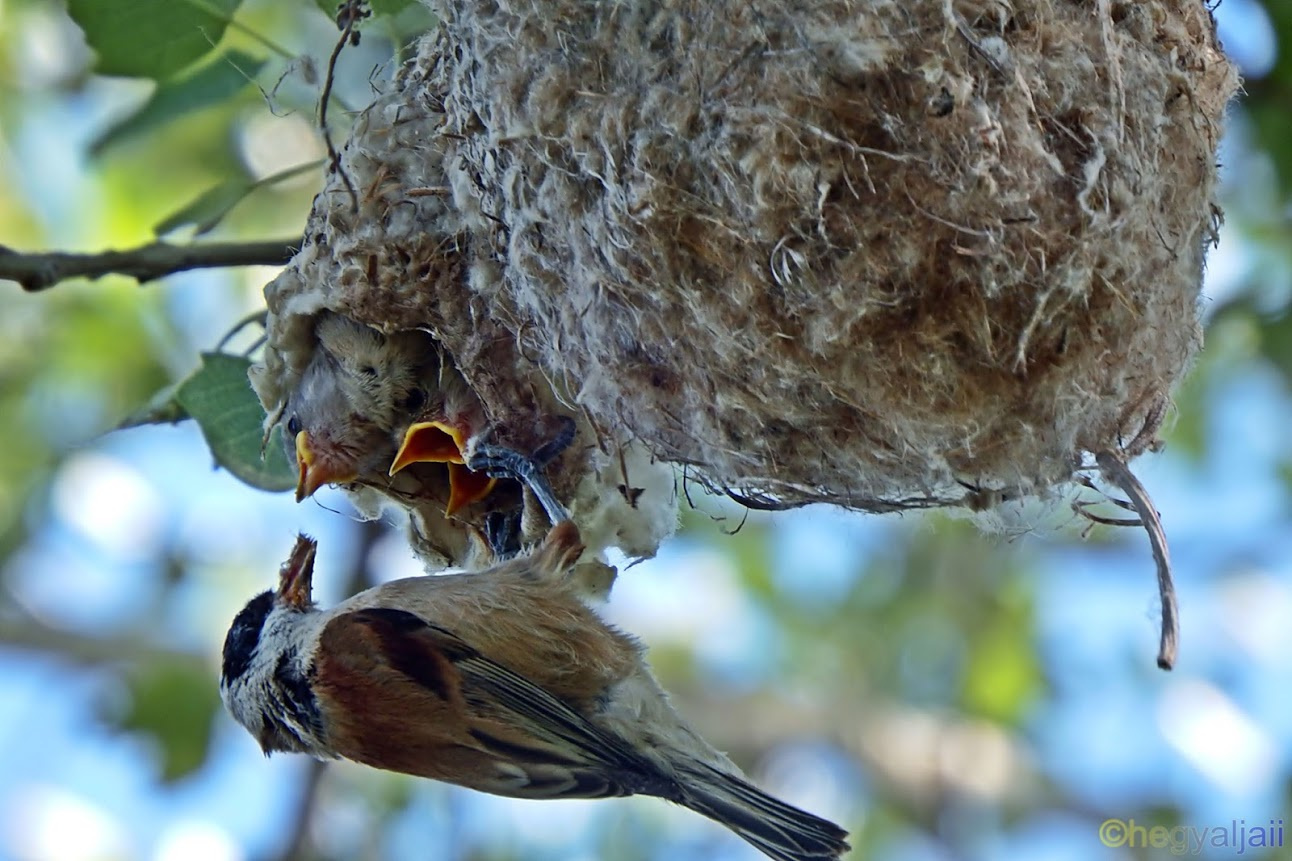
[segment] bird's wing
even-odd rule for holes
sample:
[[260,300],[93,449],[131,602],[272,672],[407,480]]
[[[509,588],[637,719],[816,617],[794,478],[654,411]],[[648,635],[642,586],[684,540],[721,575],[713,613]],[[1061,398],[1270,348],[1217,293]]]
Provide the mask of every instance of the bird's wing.
[[[598,727],[568,704],[516,672],[488,658],[453,633],[402,609],[372,608],[345,613],[328,624],[322,655],[348,654],[369,665],[348,668],[369,680],[367,695],[383,698],[382,707],[367,712],[404,713],[401,729],[425,735],[411,741],[441,751],[439,770],[421,768],[421,761],[393,767],[501,794],[525,797],[592,797],[640,793],[670,795],[671,781],[622,738]],[[390,769],[394,754],[346,756]],[[327,638],[350,640],[345,648],[328,648]],[[402,731],[391,727],[384,734],[397,736]],[[365,737],[378,730],[368,726]],[[448,773],[455,768],[468,774]]]

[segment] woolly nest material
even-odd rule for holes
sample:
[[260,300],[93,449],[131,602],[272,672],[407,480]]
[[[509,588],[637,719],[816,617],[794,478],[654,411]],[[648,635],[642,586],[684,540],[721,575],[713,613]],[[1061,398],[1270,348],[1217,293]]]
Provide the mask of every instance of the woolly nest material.
[[272,411],[309,359],[311,315],[325,306],[384,330],[425,328],[444,344],[496,420],[522,427],[559,400],[595,425],[604,454],[633,439],[708,484],[774,507],[826,501],[869,510],[974,502],[959,483],[1041,495],[1092,465],[1093,452],[1134,456],[1152,443],[1170,392],[1201,343],[1197,312],[1204,248],[1215,239],[1215,153],[1225,106],[1238,84],[1202,0],[630,0],[596,3],[585,0],[442,0],[430,4],[441,20],[389,92],[362,113],[310,217],[305,248],[266,292],[271,312],[268,350],[253,383]]

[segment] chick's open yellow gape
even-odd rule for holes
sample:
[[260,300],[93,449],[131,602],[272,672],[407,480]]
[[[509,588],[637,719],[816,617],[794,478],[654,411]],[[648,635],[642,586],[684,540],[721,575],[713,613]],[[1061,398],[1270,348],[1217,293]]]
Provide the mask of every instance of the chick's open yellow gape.
[[443,463],[447,465],[450,494],[445,514],[452,515],[463,507],[485,499],[493,489],[496,479],[466,468],[464,451],[467,441],[460,428],[439,420],[410,424],[388,473],[392,476],[414,463]]

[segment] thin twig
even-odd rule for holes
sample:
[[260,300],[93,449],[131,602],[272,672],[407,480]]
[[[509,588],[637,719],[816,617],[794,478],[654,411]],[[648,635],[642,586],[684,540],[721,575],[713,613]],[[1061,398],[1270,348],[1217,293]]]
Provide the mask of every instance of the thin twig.
[[1097,501],[1078,501],[1072,503],[1073,509],[1082,517],[1092,523],[1111,526],[1128,527],[1136,527],[1145,525],[1139,518],[1114,518],[1094,514],[1087,510],[1091,506],[1099,504]]
[[355,25],[370,14],[363,6],[362,0],[349,0],[342,4],[338,12],[337,23],[341,33],[329,59],[319,105],[319,126],[323,135],[328,155],[330,169],[335,170],[342,180],[351,198],[353,211],[357,213],[359,209],[359,204],[357,192],[348,174],[341,165],[340,154],[336,148],[328,125],[327,114],[335,76],[335,69],[341,53],[347,44],[358,44],[358,33],[354,31]]
[[955,24],[957,32],[980,57],[984,60],[1001,76],[1007,76],[1008,73],[997,56],[986,48],[980,41],[976,39],[961,16],[957,14]]
[[870,513],[888,513],[944,507],[960,504],[962,500],[931,496],[889,500],[880,498],[826,493],[818,491],[819,496],[807,500],[785,501],[771,493],[759,490],[739,490],[729,487],[708,484],[704,476],[699,476],[700,484],[750,509],[762,511],[785,511],[818,502],[827,503]]
[[112,273],[134,278],[141,284],[178,272],[194,269],[262,265],[286,265],[303,241],[298,238],[262,242],[177,245],[165,242],[157,242],[122,251],[107,251],[89,254],[57,252],[25,253],[0,245],[0,280],[13,280],[29,292],[43,291],[65,280],[81,277],[96,279]]
[[[1128,501],[1112,497],[1096,485],[1088,476],[1078,475],[1075,480],[1082,485],[1101,494],[1103,499],[1095,501],[1084,501],[1072,503],[1076,506],[1085,506],[1107,502],[1128,511],[1136,511],[1135,506]],[[1132,525],[1143,525],[1137,521]]]
[[[263,329],[267,324],[267,310],[260,309],[245,316],[235,323],[231,329],[224,335],[215,347],[215,352],[223,352],[225,346],[241,331],[253,323],[259,323]],[[259,337],[256,342],[259,343]]]
[[7,648],[26,649],[55,655],[72,662],[85,665],[120,664],[136,665],[159,661],[179,662],[191,666],[195,672],[205,672],[207,667],[202,655],[166,646],[148,637],[128,635],[102,637],[85,635],[75,631],[53,627],[23,612],[16,612],[0,620],[0,644]]
[[1145,488],[1130,470],[1120,455],[1111,451],[1101,451],[1096,454],[1096,462],[1105,478],[1122,489],[1135,508],[1148,535],[1157,569],[1158,585],[1162,607],[1161,634],[1157,665],[1167,671],[1173,668],[1177,655],[1179,635],[1178,607],[1166,538],[1160,518]]

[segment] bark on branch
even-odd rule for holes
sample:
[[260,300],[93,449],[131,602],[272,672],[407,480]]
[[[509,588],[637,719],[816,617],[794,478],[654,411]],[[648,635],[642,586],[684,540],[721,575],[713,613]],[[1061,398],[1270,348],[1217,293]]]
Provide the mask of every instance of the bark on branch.
[[303,241],[297,236],[291,239],[260,242],[177,245],[159,241],[127,250],[83,254],[59,252],[25,253],[0,245],[0,279],[16,281],[29,293],[45,290],[65,280],[78,277],[95,279],[112,273],[133,277],[141,284],[178,272],[191,269],[262,265],[285,265]]

